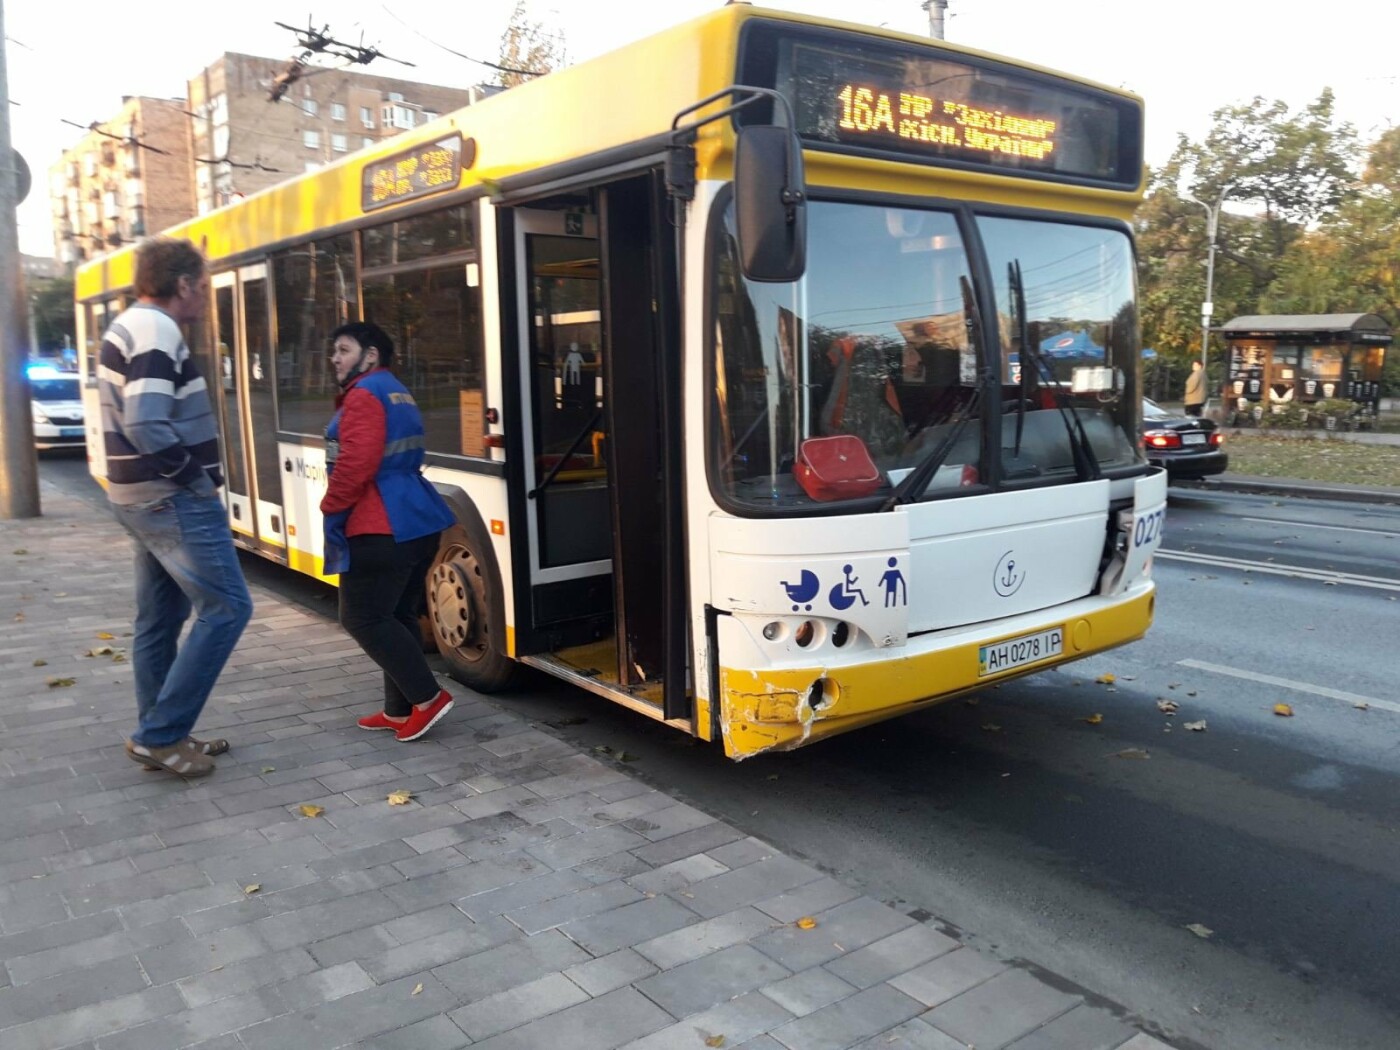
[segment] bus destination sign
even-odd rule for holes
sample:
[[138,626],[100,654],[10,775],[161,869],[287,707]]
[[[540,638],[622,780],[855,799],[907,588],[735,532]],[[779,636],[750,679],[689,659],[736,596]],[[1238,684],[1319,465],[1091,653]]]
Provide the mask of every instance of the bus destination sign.
[[939,98],[908,91],[890,92],[873,87],[847,83],[837,93],[840,116],[838,126],[851,139],[893,137],[911,144],[929,144],[977,154],[1001,154],[1043,162],[1055,149],[1056,120],[980,108],[955,99]]
[[427,143],[366,164],[362,174],[362,209],[367,212],[378,208],[454,188],[459,184],[462,171],[462,139],[458,133],[448,137]]
[[[1024,69],[1000,61],[902,41],[873,39],[833,30],[806,30],[756,19],[746,27],[741,53],[740,83],[772,87],[790,102],[796,129],[808,148],[855,152],[1012,175],[1027,175],[1135,189],[1141,180],[1142,111],[1138,100],[1041,71]],[[743,122],[771,119],[768,114],[741,114]]]

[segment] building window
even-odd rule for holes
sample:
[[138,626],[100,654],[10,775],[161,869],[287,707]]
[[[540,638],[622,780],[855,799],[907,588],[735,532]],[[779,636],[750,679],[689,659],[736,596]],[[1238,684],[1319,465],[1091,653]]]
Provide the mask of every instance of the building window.
[[333,133],[331,137],[332,150],[339,153],[347,152],[348,147],[347,136],[342,133]]
[[371,108],[367,106],[361,106],[359,111],[360,113],[360,119],[363,127],[371,129],[375,127],[373,115]]
[[367,136],[363,136],[361,142],[362,140],[362,148],[366,148],[372,145],[375,140],[371,137]]
[[387,99],[391,102],[400,102],[404,101],[404,96],[399,92],[392,91],[387,93]]
[[439,115],[436,111],[428,110],[424,110],[422,113],[422,117],[424,122],[435,120]]
[[305,161],[304,171],[309,172],[315,171],[323,166],[321,162],[315,161]]
[[303,131],[303,143],[304,147],[312,149],[320,149],[320,138],[319,130],[309,129]]
[[385,126],[402,129],[412,129],[415,125],[416,112],[405,105],[384,105],[381,114],[382,122]]
[[346,106],[338,102],[331,102],[331,117],[333,121],[343,122],[346,118]]
[[303,99],[302,106],[305,113],[310,116],[316,116],[318,113],[318,103],[316,99],[308,97]]

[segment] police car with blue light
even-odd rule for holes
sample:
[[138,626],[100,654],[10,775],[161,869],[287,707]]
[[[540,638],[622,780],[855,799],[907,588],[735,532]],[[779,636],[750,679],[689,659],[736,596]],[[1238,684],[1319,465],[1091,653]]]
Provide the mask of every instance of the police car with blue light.
[[48,364],[29,365],[26,371],[29,385],[36,449],[43,450],[85,446],[86,438],[85,421],[78,374],[60,370]]

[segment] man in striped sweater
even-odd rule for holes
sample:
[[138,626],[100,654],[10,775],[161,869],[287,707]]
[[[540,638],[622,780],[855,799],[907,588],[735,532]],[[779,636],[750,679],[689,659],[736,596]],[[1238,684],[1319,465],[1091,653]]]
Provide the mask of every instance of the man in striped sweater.
[[[183,338],[181,325],[193,325],[202,318],[210,295],[205,259],[190,241],[159,237],[143,243],[136,252],[136,303],[119,315],[102,338],[98,374],[110,501],[115,515],[134,540],[137,609],[132,655],[139,725],[126,744],[127,756],[148,768],[191,778],[213,772],[212,756],[229,750],[225,740],[199,740],[190,735],[217,679],[251,615],[252,604],[232,542],[224,505],[217,492],[223,483],[216,426],[208,390]],[[183,645],[179,645],[181,631],[192,610],[196,620]]]

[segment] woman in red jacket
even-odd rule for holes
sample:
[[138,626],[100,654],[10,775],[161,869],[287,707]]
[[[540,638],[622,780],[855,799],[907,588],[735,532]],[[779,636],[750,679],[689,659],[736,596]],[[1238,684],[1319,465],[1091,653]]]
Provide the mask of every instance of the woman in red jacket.
[[335,329],[331,359],[341,391],[336,401],[337,411],[326,431],[328,484],[320,506],[325,522],[325,573],[340,575],[340,623],[384,672],[385,710],[359,719],[361,729],[394,731],[399,742],[415,740],[427,733],[454,705],[451,695],[439,688],[420,647],[417,615],[427,572],[437,551],[440,532],[455,521],[451,509],[421,473],[424,457],[424,428],[416,402],[388,368],[393,356],[393,343],[384,331],[372,323],[350,323]]

